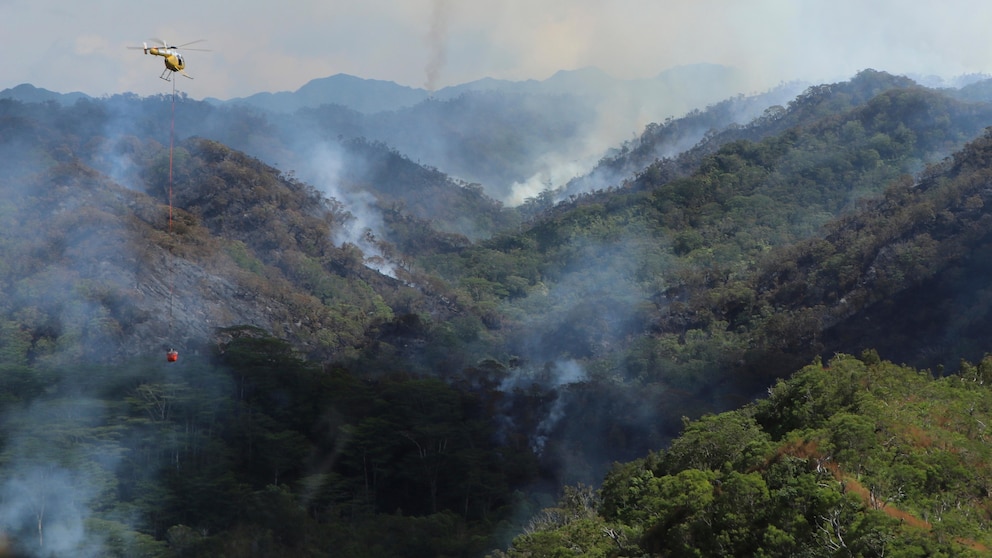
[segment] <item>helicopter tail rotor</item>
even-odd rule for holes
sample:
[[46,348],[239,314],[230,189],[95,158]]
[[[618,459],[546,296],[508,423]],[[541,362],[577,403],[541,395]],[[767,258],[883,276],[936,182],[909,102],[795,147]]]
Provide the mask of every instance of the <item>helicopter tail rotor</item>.
[[135,46],[128,46],[125,48],[136,50],[143,50],[144,54],[150,54],[150,51],[154,49],[156,47],[149,47],[147,43],[148,42],[143,42],[143,46],[139,47]]

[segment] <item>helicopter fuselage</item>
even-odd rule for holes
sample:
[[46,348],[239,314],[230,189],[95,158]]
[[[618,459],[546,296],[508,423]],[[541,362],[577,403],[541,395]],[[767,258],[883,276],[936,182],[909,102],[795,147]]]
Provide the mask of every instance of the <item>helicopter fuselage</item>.
[[[187,45],[202,42],[202,39],[185,45],[174,46],[166,42],[159,39],[152,39],[162,45],[158,46],[149,47],[147,42],[143,43],[142,47],[127,47],[130,48],[141,49],[144,53],[163,57],[165,68],[160,76],[162,80],[171,81],[171,73],[178,73],[188,78],[193,79],[184,70],[186,65],[183,56],[180,52],[179,49]],[[204,50],[202,49],[191,49],[194,50]]]
[[164,57],[165,67],[174,72],[181,71],[185,68],[185,64],[181,54],[172,49],[166,48],[151,47],[146,50],[146,54],[150,54]]

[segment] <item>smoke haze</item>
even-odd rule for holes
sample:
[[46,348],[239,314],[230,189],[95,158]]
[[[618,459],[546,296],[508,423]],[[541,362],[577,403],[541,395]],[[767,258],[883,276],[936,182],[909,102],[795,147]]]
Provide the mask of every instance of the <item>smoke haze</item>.
[[426,83],[433,89],[488,77],[516,80],[544,79],[559,70],[596,66],[619,78],[646,78],[672,67],[697,63],[714,63],[737,67],[749,75],[749,91],[761,91],[795,78],[813,82],[837,81],[868,67],[896,73],[945,76],[992,72],[992,53],[981,46],[987,37],[988,4],[975,0],[951,0],[940,3],[875,2],[799,0],[664,2],[629,0],[610,2],[552,0],[536,3],[520,0],[475,3],[470,10],[455,10],[449,0],[372,0],[362,3],[308,0],[293,3],[291,15],[280,3],[247,1],[235,9],[217,0],[177,0],[169,5],[169,14],[185,14],[180,22],[142,4],[105,0],[69,5],[51,0],[9,3],[0,32],[0,47],[6,52],[0,89],[26,82],[57,91],[100,95],[131,91],[146,95],[167,90],[156,78],[162,67],[160,59],[125,49],[153,36],[179,43],[205,38],[211,53],[190,52],[187,70],[198,79],[181,84],[194,97],[230,98],[265,91],[294,90],[311,79],[341,73],[417,86]]
[[340,176],[343,164],[341,153],[325,142],[314,146],[303,174],[325,195],[341,203],[349,218],[335,231],[330,231],[336,244],[349,243],[355,245],[362,251],[367,266],[389,277],[396,278],[396,270],[393,263],[389,262],[376,243],[376,238],[382,238],[385,229],[381,214],[375,206],[375,198],[371,193],[342,188]]
[[[250,49],[228,29],[218,28],[215,43],[235,46],[202,56],[196,82],[184,83],[196,95],[220,95],[264,83],[268,87],[327,74],[363,61],[368,66],[350,70],[365,76],[422,82],[430,93],[475,71],[517,78],[547,75],[548,68],[580,68],[592,63],[626,77],[643,77],[682,61],[717,61],[753,71],[668,79],[637,95],[614,91],[570,105],[564,100],[593,81],[612,82],[591,72],[559,74],[557,97],[550,96],[562,119],[536,120],[549,105],[538,105],[529,112],[499,111],[468,93],[449,102],[432,100],[412,108],[366,118],[343,110],[285,116],[229,114],[201,103],[192,104],[180,135],[216,138],[273,164],[291,162],[302,179],[341,204],[348,217],[328,233],[337,245],[351,244],[362,250],[367,266],[394,278],[397,270],[378,245],[386,227],[373,192],[351,187],[342,177],[369,163],[333,142],[350,125],[355,135],[384,141],[417,162],[474,181],[492,197],[514,206],[587,171],[607,152],[649,125],[739,93],[819,72],[843,71],[846,78],[865,65],[961,70],[984,69],[981,55],[963,56],[951,64],[937,53],[920,57],[925,64],[915,65],[911,18],[928,14],[883,3],[906,28],[906,37],[877,16],[877,6],[863,8],[858,21],[841,25],[835,10],[856,8],[844,0],[830,9],[812,4],[701,2],[682,7],[620,1],[605,8],[583,2],[550,1],[524,15],[526,6],[516,1],[483,5],[471,14],[456,10],[449,0],[433,0],[403,6],[376,0],[367,6],[304,6],[304,14],[318,15],[295,38],[277,37],[259,27]],[[544,460],[560,460],[563,480],[595,482],[603,473],[593,465],[624,450],[636,454],[659,441],[642,435],[658,423],[658,409],[636,407],[617,393],[593,392],[586,384],[592,379],[609,386],[602,369],[589,366],[646,329],[663,269],[646,269],[644,261],[663,267],[669,248],[645,237],[598,238],[584,231],[561,241],[569,262],[526,294],[498,309],[514,323],[507,326],[508,351],[529,364],[515,369],[499,388],[508,394],[524,386],[542,395],[529,440],[531,449]],[[36,540],[46,553],[100,556],[103,540],[87,540],[85,524],[117,466],[112,444],[100,456],[79,455],[52,439],[70,424],[100,423],[104,412],[89,401],[48,399],[3,419],[12,433],[0,458],[9,473],[0,483],[0,524],[23,540]],[[80,276],[123,290],[140,282],[139,295],[162,298],[166,282],[106,267],[96,256],[112,251],[128,259],[127,249],[106,249],[107,242],[125,246],[125,231],[98,227],[100,219],[77,229],[64,242],[64,267],[33,278],[40,304],[65,304],[59,329],[99,332],[102,308],[74,294],[60,299],[49,294],[70,292]],[[92,166],[128,188],[146,190],[129,152],[135,147],[122,137],[138,120],[155,118],[133,107],[114,113],[100,133],[108,137]],[[54,72],[76,55],[98,60],[119,44],[95,34],[79,36],[48,51],[39,80],[59,74],[64,91],[84,87],[80,71]],[[206,273],[188,267],[180,271],[182,329],[208,328],[202,315],[212,302],[198,295],[196,284]],[[827,57],[824,47],[843,44],[852,30],[867,38],[856,48],[889,41],[901,53],[862,57],[840,48]],[[710,128],[687,124],[684,132],[656,145],[647,159],[672,155],[696,143]],[[160,67],[131,53],[92,71],[97,74],[126,64],[129,83],[142,82]],[[266,17],[265,5],[229,12],[207,3],[198,11],[206,22],[227,14],[234,20]],[[602,174],[569,192],[574,193],[613,186],[630,174]],[[806,26],[788,29],[789,22],[816,20],[839,26],[801,35]],[[310,41],[311,26],[334,19],[323,45]],[[528,124],[543,130],[548,122],[561,125],[557,135],[514,134]],[[590,428],[592,417],[607,417],[616,429],[610,438]],[[396,188],[421,188],[421,175],[398,174]],[[33,148],[11,141],[6,159],[20,160]],[[53,207],[68,219],[90,199]],[[108,332],[91,337],[108,348],[123,336]],[[188,40],[209,33],[202,21],[192,20]],[[726,120],[741,123],[762,111],[757,105]],[[14,164],[0,170],[0,178],[19,178],[20,170]],[[216,302],[233,298],[216,280]],[[338,129],[310,117],[340,117]],[[477,152],[457,150],[474,141],[484,145]],[[232,73],[226,67],[272,69]],[[623,365],[610,370],[622,384]],[[175,39],[174,29],[151,32]],[[248,122],[235,130],[224,128],[233,121]],[[511,94],[494,94],[491,98],[505,103]],[[973,35],[974,26],[963,26],[962,36]],[[947,38],[942,31],[932,30],[931,39]],[[375,45],[364,42],[363,32],[375,37]],[[68,363],[79,355],[56,355]],[[368,61],[389,60],[389,67]]]

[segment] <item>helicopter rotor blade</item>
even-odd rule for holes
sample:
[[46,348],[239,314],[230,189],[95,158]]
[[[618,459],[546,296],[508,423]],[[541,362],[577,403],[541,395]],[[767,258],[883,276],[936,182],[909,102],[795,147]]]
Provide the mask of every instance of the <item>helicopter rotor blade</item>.
[[[189,45],[205,42],[205,39],[199,39],[197,40],[193,41],[180,45],[169,48],[181,48],[185,47]],[[188,49],[191,50],[198,50],[196,49]]]
[[[171,45],[167,42],[158,38],[150,38],[149,41],[159,45],[153,48],[166,49],[176,49],[174,50],[182,49],[191,51],[212,52],[212,49],[188,48],[184,48],[190,45],[200,43],[205,41],[205,39],[201,39],[180,45]],[[128,49],[144,50],[148,51],[147,42],[144,47],[128,46]]]

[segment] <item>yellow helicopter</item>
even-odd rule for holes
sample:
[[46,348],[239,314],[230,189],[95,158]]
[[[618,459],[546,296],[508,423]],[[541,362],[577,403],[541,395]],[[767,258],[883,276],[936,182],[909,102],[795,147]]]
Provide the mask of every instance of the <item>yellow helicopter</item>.
[[[178,50],[193,44],[199,43],[205,41],[202,39],[176,46],[170,45],[166,42],[159,39],[150,39],[162,45],[149,47],[146,41],[142,47],[127,47],[131,49],[139,49],[143,50],[145,54],[150,54],[164,57],[165,68],[159,78],[170,82],[171,73],[179,73],[188,78],[194,79],[184,71],[185,67],[185,62],[183,56]],[[188,48],[185,50],[202,51],[210,51],[207,49]]]

